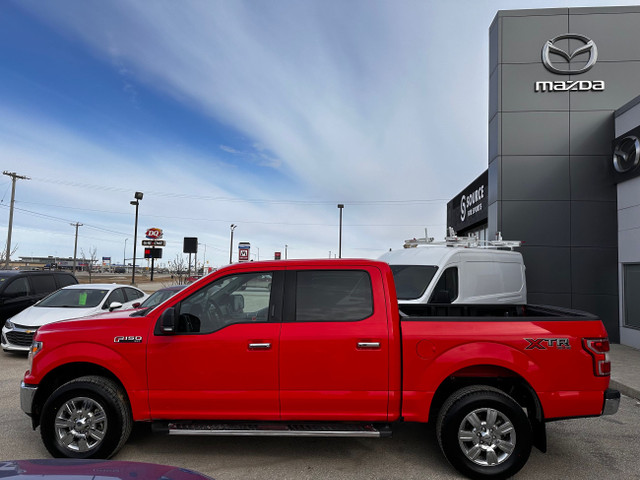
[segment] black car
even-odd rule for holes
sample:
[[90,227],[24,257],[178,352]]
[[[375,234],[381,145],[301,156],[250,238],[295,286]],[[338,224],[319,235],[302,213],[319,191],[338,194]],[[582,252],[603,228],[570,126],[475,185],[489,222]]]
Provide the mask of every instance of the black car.
[[30,306],[54,291],[66,286],[79,283],[76,278],[71,272],[53,271],[26,271],[0,270],[0,322],[4,323],[4,321]]
[[149,311],[154,308],[158,305],[174,295],[179,291],[185,288],[188,285],[175,285],[160,289],[153,293],[139,306],[140,310],[131,316],[144,316]]

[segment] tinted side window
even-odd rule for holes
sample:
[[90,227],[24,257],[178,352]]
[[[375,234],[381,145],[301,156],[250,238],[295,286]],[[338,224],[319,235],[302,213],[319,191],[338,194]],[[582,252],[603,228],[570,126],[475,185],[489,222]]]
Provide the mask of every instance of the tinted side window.
[[131,301],[141,297],[143,296],[143,293],[133,288],[128,287],[126,288],[125,288],[127,299],[127,301]]
[[30,278],[34,293],[39,294],[47,294],[52,292],[58,289],[55,282],[53,275],[32,275]]
[[273,279],[273,274],[269,272],[253,272],[231,275],[221,278],[202,288],[178,304],[179,310],[177,333],[192,333],[207,334],[221,329],[231,324],[253,322],[265,322],[269,320],[269,309]]
[[59,274],[61,275],[56,275],[58,286],[60,288],[70,285],[76,284],[78,283],[76,279],[72,275],[64,274]]
[[8,284],[4,291],[3,296],[7,298],[17,298],[27,296],[30,294],[30,289],[28,281],[26,277],[22,277],[13,280],[10,284]]
[[125,303],[126,301],[123,289],[119,288],[115,290],[109,295],[102,308],[104,309],[108,309],[112,302],[114,302]]
[[295,321],[341,321],[346,322],[363,320],[373,314],[373,301],[371,281],[367,272],[358,270],[326,271],[297,271]]
[[452,303],[458,296],[458,271],[457,267],[448,267],[443,273],[436,285],[429,301],[429,303]]

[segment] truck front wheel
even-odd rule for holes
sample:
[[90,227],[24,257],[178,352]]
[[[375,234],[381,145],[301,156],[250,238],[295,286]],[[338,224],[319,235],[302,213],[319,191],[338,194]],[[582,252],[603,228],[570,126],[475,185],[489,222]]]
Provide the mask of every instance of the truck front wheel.
[[55,457],[82,458],[109,458],[123,446],[129,436],[132,426],[130,407],[121,388],[111,380],[97,376],[84,376],[68,382],[56,389],[46,402],[42,410],[41,419],[41,436],[47,450]]
[[479,479],[503,479],[511,477],[525,465],[530,454],[532,443],[531,426],[524,411],[514,399],[500,390],[489,386],[470,386],[457,391],[447,399],[440,411],[436,426],[436,433],[441,448],[448,461],[459,471],[470,478]]

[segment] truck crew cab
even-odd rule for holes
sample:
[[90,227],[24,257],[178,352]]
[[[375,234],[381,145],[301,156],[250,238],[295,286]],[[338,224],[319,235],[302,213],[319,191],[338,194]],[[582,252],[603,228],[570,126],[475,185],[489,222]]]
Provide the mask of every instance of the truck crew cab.
[[568,310],[524,305],[441,305],[444,309],[400,316],[392,271],[387,263],[368,260],[294,260],[235,264],[200,279],[150,311],[118,312],[46,325],[37,331],[30,353],[30,365],[21,387],[21,404],[53,457],[108,458],[124,445],[134,422],[151,422],[156,430],[177,435],[388,436],[397,422],[433,422],[444,455],[454,467],[471,478],[507,478],[525,466],[532,446],[546,450],[545,421],[616,413],[620,394],[609,389],[608,339],[601,321],[592,315]]

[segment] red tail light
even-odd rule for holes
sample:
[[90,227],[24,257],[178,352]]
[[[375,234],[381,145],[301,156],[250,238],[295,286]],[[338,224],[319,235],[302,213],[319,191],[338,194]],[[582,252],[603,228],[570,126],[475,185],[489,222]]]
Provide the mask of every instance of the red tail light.
[[593,362],[594,374],[597,376],[609,376],[611,371],[611,366],[608,353],[610,350],[609,340],[606,338],[600,338],[596,339],[583,339],[583,348],[592,356]]

